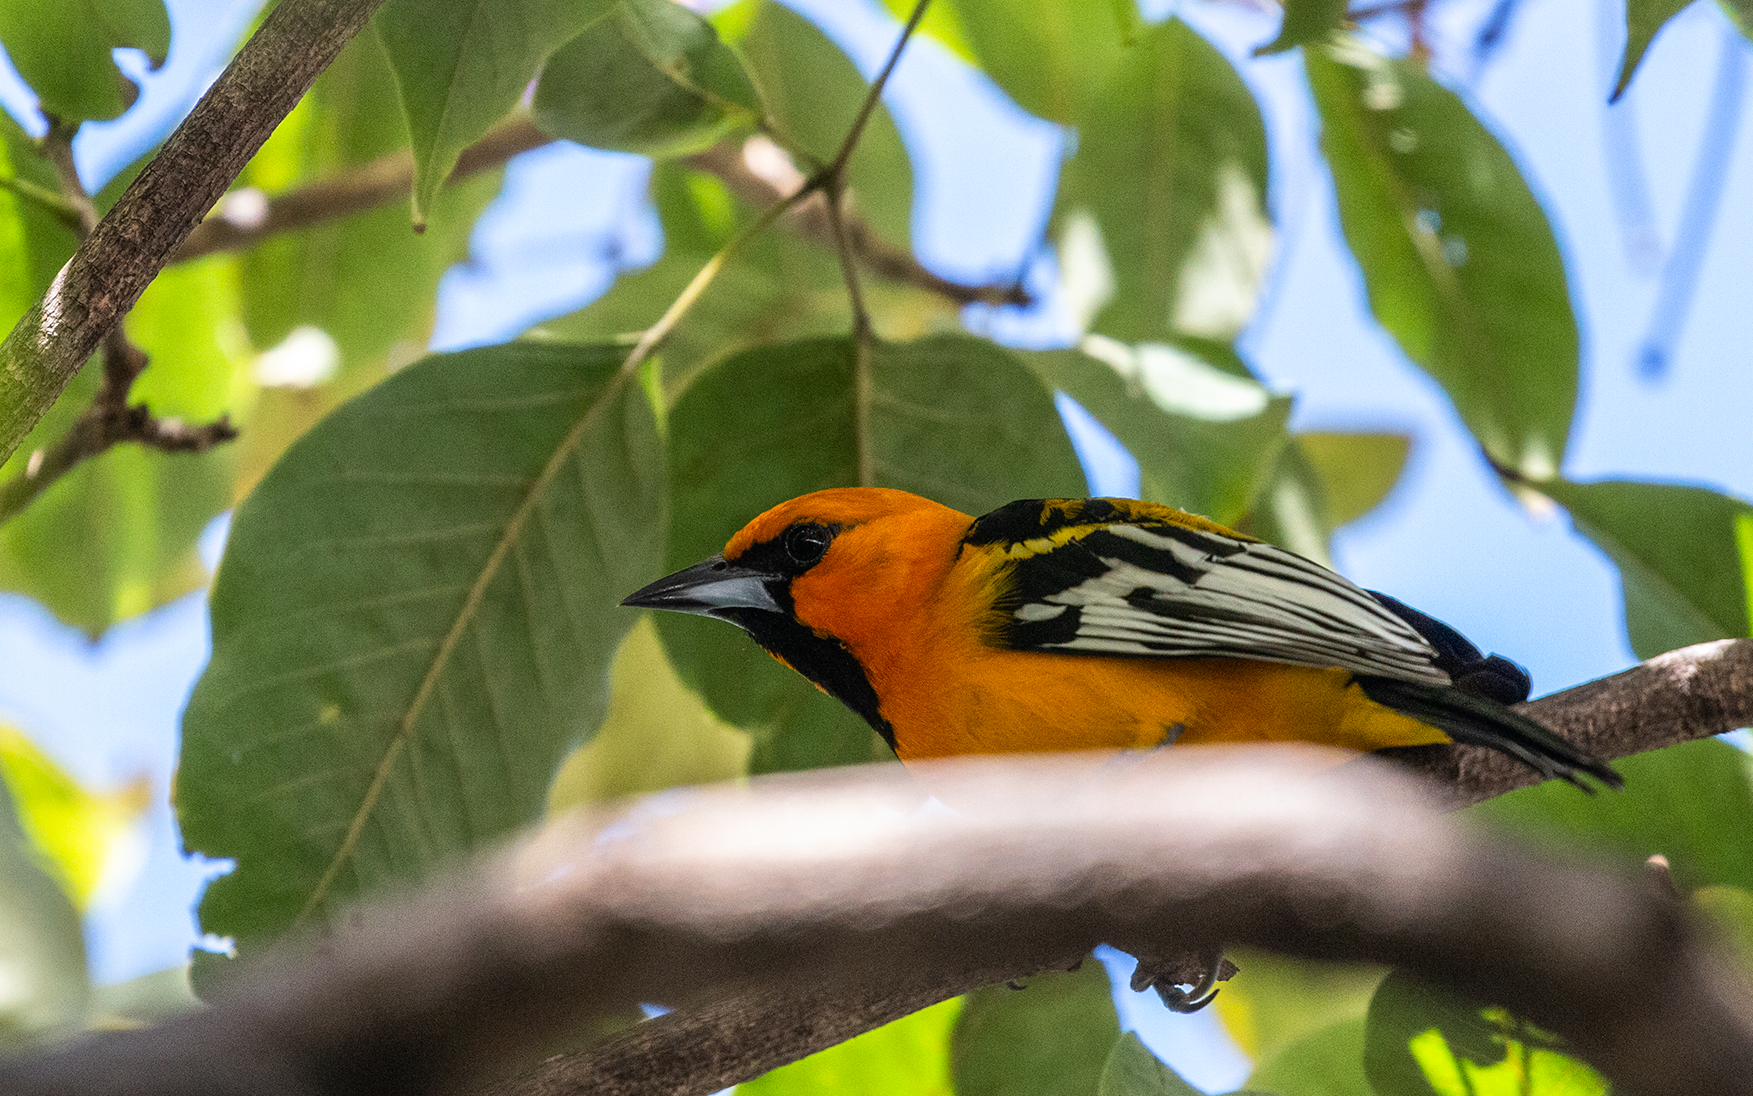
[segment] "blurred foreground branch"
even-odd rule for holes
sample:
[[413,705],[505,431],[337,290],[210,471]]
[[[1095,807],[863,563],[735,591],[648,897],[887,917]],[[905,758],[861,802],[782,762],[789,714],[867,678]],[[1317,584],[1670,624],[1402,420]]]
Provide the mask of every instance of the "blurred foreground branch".
[[[1528,854],[1476,835],[1432,809],[1429,784],[1373,761],[1332,767],[1342,757],[1320,751],[1162,750],[1123,767],[1060,759],[967,760],[903,772],[893,765],[760,781],[752,790],[699,791],[682,808],[559,822],[478,870],[398,906],[365,912],[317,949],[283,950],[221,995],[213,1008],[150,1031],[113,1034],[0,1067],[0,1090],[22,1093],[257,1093],[263,1096],[433,1091],[488,1080],[551,1037],[642,1000],[694,1009],[636,1026],[597,1048],[553,1061],[498,1092],[707,1093],[995,976],[1042,968],[1101,942],[1157,952],[1219,943],[1265,947],[1300,956],[1386,962],[1510,1009],[1562,1035],[1630,1093],[1753,1093],[1753,997],[1693,935],[1680,907],[1643,884]],[[1744,716],[1753,642],[1697,647],[1541,703],[1605,753],[1704,735]],[[1497,778],[1462,769],[1479,795]],[[927,790],[956,810],[920,811]],[[1647,741],[1623,723],[1648,718]]]
[[80,246],[46,291],[0,345],[0,463],[7,459],[132,306],[191,230],[214,205],[253,154],[345,44],[364,25],[380,0],[286,0],[275,7],[164,145]]

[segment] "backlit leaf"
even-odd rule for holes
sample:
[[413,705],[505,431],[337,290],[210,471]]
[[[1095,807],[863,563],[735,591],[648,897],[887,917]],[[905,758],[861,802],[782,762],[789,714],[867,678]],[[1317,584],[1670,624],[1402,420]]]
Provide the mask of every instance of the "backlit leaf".
[[1094,1096],[1120,1032],[1109,981],[1102,963],[1087,959],[1075,973],[1044,973],[1020,982],[1021,990],[1005,985],[984,988],[968,995],[952,1040],[952,1066],[957,1096]]
[[1403,434],[1314,432],[1297,434],[1295,442],[1320,480],[1329,518],[1335,527],[1357,520],[1382,503],[1399,479],[1411,449],[1411,438]]
[[188,848],[237,861],[237,870],[211,883],[200,905],[201,925],[251,953],[299,922],[323,922],[356,898],[388,883],[413,881],[541,814],[560,758],[595,731],[605,710],[609,661],[636,614],[618,608],[619,597],[656,575],[662,558],[662,465],[656,425],[644,386],[617,369],[626,351],[618,347],[508,345],[424,359],[346,404],[299,441],[237,511],[211,601],[214,653],[187,707],[175,798]]
[[1284,1096],[1381,1096],[1371,1086],[1364,1072],[1362,1058],[1365,1042],[1365,1022],[1361,1017],[1334,1023],[1297,1039],[1258,1066],[1248,1079],[1247,1092],[1280,1093]]
[[1495,461],[1533,479],[1551,476],[1561,465],[1577,392],[1578,336],[1562,260],[1546,217],[1508,153],[1454,93],[1437,84],[1419,64],[1382,58],[1353,39],[1304,53],[1304,63],[1321,117],[1323,150],[1331,167],[1344,234],[1362,272],[1375,318],[1396,338],[1405,354],[1441,384],[1473,435]]
[[1609,100],[1616,100],[1626,90],[1639,64],[1659,31],[1675,16],[1691,4],[1693,0],[1626,0],[1625,11],[1626,42],[1623,50],[1619,73]]
[[1122,5],[1101,0],[956,0],[955,7],[961,32],[982,69],[1025,110],[1045,119],[1069,125],[1081,125],[1088,119],[1092,102],[1114,66],[1119,62],[1134,25],[1121,17]]
[[[755,516],[780,502],[817,489],[863,484],[912,490],[976,516],[1015,498],[1082,495],[1083,478],[1048,392],[1009,354],[987,341],[966,336],[943,336],[905,344],[878,343],[871,358],[868,388],[858,383],[854,344],[845,338],[804,341],[746,351],[705,370],[677,401],[669,420],[672,520],[669,566],[680,569],[720,551],[728,538]],[[665,612],[658,626],[678,672],[724,720],[756,733],[755,772],[872,759],[872,736],[861,720],[771,659],[733,625]]]
[[163,63],[169,51],[171,28],[163,0],[79,0],[71,5],[64,0],[7,0],[0,4],[0,41],[14,66],[39,97],[43,111],[67,121],[114,118],[126,110],[138,93],[115,65],[111,52],[118,48],[139,48],[154,67]]
[[1284,11],[1279,33],[1272,41],[1257,48],[1254,52],[1256,56],[1280,53],[1295,47],[1324,41],[1342,26],[1347,10],[1346,0],[1284,0]]
[[614,0],[385,0],[373,20],[395,73],[416,163],[412,208],[414,224],[424,224],[439,188],[444,184],[463,149],[479,139],[514,107],[551,53],[610,10]]
[[1226,956],[1236,963],[1239,972],[1223,985],[1212,1006],[1237,1046],[1256,1062],[1268,1062],[1299,1040],[1335,1023],[1364,1017],[1376,988],[1386,973],[1383,967],[1299,960],[1264,952],[1226,949]]
[[0,724],[0,777],[11,794],[22,829],[77,908],[84,911],[101,890],[111,890],[132,878],[119,874],[136,867],[144,850],[138,830],[139,819],[151,801],[152,785],[142,778],[110,792],[96,792],[83,787],[17,729]]
[[1128,343],[1160,339],[1175,333],[1231,340],[1254,313],[1272,248],[1273,232],[1266,206],[1268,171],[1264,125],[1250,91],[1227,60],[1184,22],[1173,19],[1148,29],[1119,59],[1079,124],[1076,152],[1064,169],[1058,207],[1061,220],[1083,210],[1090,217],[1111,271],[1114,295],[1095,313],[1093,329]]
[[663,157],[683,155],[706,148],[731,131],[756,124],[764,112],[759,97],[740,60],[705,19],[671,0],[619,0],[609,17],[597,21],[557,51],[545,66],[533,100],[534,119],[547,133],[594,147]]
[[743,1096],[953,1096],[949,1049],[951,1032],[963,1007],[962,998],[953,998],[900,1019],[737,1086]]
[[72,1033],[82,1019],[89,993],[84,943],[79,916],[70,899],[43,869],[40,857],[20,828],[8,789],[0,782],[0,1052],[14,1050],[34,1039]]
[[1626,625],[1633,651],[1643,659],[1696,642],[1749,635],[1749,598],[1738,531],[1743,520],[1753,520],[1753,505],[1701,487],[1621,481],[1570,483],[1553,481],[1534,486],[1568,510],[1578,531],[1596,543],[1620,569]]

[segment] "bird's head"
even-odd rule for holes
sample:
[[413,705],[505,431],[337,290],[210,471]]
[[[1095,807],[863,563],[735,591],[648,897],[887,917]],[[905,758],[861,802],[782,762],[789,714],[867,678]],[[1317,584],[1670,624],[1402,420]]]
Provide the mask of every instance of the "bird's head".
[[905,491],[876,488],[845,488],[819,491],[782,503],[757,517],[729,540],[721,554],[654,582],[625,599],[622,605],[685,612],[727,620],[747,629],[765,644],[776,615],[805,623],[820,634],[841,634],[865,606],[889,605],[916,573],[920,551],[952,545],[972,520],[966,515]]

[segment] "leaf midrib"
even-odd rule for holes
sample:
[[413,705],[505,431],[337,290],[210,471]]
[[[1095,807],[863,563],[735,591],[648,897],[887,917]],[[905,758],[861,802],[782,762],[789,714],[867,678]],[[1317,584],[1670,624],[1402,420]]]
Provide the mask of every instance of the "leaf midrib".
[[601,411],[615,399],[631,374],[622,368],[605,381],[596,400],[562,440],[511,515],[439,647],[373,773],[373,777],[340,845],[292,923],[294,928],[304,923],[332,890],[334,880],[356,850],[358,841],[382,794],[385,785],[461,639],[475,619],[487,591],[559,470],[575,451],[587,429],[595,423]]

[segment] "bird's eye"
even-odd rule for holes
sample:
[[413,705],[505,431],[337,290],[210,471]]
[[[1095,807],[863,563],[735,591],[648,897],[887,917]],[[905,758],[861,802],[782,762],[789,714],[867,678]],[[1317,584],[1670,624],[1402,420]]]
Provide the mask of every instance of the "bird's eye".
[[808,521],[794,526],[785,533],[784,545],[788,555],[798,564],[807,565],[815,563],[821,559],[832,538],[832,532],[824,525]]

